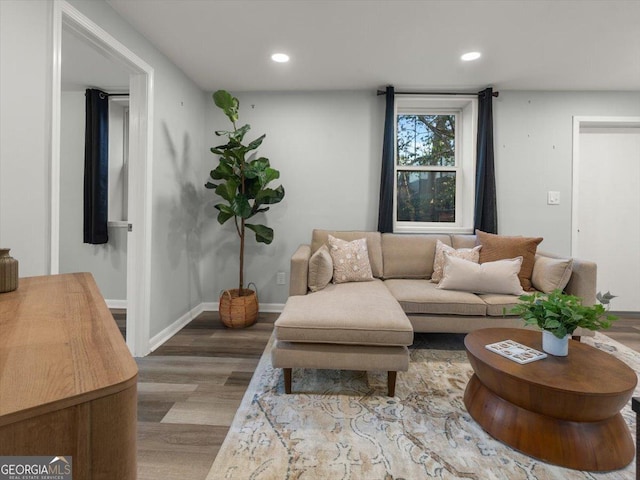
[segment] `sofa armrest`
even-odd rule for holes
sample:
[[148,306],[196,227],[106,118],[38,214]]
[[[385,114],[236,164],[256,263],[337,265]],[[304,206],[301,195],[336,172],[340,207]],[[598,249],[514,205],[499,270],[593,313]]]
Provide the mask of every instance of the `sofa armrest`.
[[589,306],[596,304],[597,278],[597,266],[595,262],[588,261],[575,258],[573,260],[572,273],[569,281],[565,289],[566,293],[582,298],[583,305]]
[[299,246],[292,256],[290,262],[290,277],[289,296],[302,295],[306,295],[308,290],[308,276],[309,260],[311,256],[311,245],[304,244]]

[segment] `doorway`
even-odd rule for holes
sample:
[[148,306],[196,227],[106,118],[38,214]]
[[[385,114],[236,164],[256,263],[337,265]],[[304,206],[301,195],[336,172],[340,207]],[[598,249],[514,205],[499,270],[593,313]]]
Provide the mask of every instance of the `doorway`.
[[60,273],[61,229],[61,206],[60,201],[62,189],[61,166],[61,114],[62,92],[61,79],[62,39],[63,31],[71,32],[88,46],[119,66],[126,72],[129,94],[129,140],[128,157],[131,161],[127,176],[129,180],[128,211],[127,223],[133,224],[131,231],[125,232],[127,248],[126,263],[126,297],[127,301],[126,342],[133,356],[143,356],[149,353],[150,277],[150,254],[151,250],[150,227],[151,199],[150,194],[152,131],[153,69],[123,45],[65,1],[54,0],[52,109],[51,212],[51,257],[50,274]]
[[640,240],[640,141],[640,118],[598,117],[575,117],[574,122],[572,255],[596,262],[598,267],[597,290],[604,292],[608,291],[617,296],[611,303],[611,310],[623,312],[640,312],[640,250],[637,245]]

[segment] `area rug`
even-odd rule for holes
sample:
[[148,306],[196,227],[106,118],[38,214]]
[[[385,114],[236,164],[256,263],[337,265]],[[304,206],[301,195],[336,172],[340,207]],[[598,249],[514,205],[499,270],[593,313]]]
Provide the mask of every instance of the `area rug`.
[[[386,372],[364,372],[294,369],[293,378],[294,394],[285,395],[281,370],[272,368],[270,355],[273,337],[267,346],[228,434],[206,479],[298,480],[309,479],[345,480],[494,479],[514,480],[607,479],[618,480],[635,478],[635,463],[615,472],[589,473],[553,466],[526,456],[495,440],[482,430],[468,414],[463,403],[463,392],[472,372],[462,345],[462,335],[417,335],[412,349],[409,372],[399,372],[395,398],[386,396]],[[597,332],[595,337],[582,340],[612,354],[640,373],[640,354]],[[628,404],[622,412],[635,439],[635,415]]]

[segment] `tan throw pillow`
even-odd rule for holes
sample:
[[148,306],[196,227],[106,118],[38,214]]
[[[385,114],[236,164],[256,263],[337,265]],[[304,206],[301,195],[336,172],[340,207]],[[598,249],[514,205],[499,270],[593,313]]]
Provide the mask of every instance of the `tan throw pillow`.
[[522,256],[523,260],[519,274],[520,282],[524,290],[528,291],[532,290],[531,278],[538,244],[542,242],[543,238],[519,237],[496,235],[476,230],[476,234],[477,244],[482,246],[480,253],[479,264]]
[[308,282],[309,289],[313,292],[316,292],[325,288],[331,280],[333,275],[333,262],[327,246],[323,244],[311,257],[309,261]]
[[563,290],[568,283],[571,276],[572,270],[573,259],[558,259],[541,256],[537,256],[534,264],[532,276],[532,286],[537,290],[546,293],[550,293],[557,289]]
[[501,260],[479,264],[445,254],[445,258],[442,279],[436,288],[451,290],[457,290],[478,293],[485,293],[519,295],[524,293],[518,277],[519,272],[523,261],[522,257]]
[[349,282],[369,281],[373,279],[369,258],[366,239],[364,238],[355,240],[350,242],[339,239],[330,235],[328,236],[329,246],[329,250],[333,263],[333,282],[337,284]]
[[433,269],[433,273],[431,277],[432,282],[437,283],[441,280],[443,271],[445,252],[449,255],[476,263],[479,263],[479,253],[482,247],[479,245],[473,248],[467,248],[455,249],[445,244],[439,240],[437,240]]

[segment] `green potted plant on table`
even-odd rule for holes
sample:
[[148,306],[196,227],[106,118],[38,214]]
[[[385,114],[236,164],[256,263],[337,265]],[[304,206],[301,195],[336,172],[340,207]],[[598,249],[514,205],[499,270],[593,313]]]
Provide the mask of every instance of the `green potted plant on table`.
[[238,99],[225,90],[218,90],[213,95],[214,104],[220,108],[231,122],[233,130],[227,131],[216,131],[215,135],[227,138],[227,143],[211,148],[212,153],[219,156],[218,166],[210,172],[210,180],[205,184],[206,188],[214,190],[224,201],[215,205],[218,212],[217,220],[221,225],[233,218],[240,243],[239,254],[239,283],[237,289],[226,290],[220,295],[219,306],[221,320],[226,326],[234,328],[249,326],[256,322],[258,311],[258,301],[256,292],[244,286],[244,263],[245,241],[247,229],[254,232],[256,241],[267,244],[272,242],[274,234],[272,229],[262,224],[245,222],[257,214],[269,211],[269,205],[278,203],[283,199],[285,192],[283,187],[269,188],[269,184],[280,177],[279,171],[271,167],[268,159],[263,157],[256,158],[255,151],[262,143],[266,135],[261,136],[245,145],[244,138],[251,126],[247,124],[237,128],[239,103]]
[[545,352],[558,356],[566,356],[568,352],[568,339],[577,327],[593,330],[608,328],[617,317],[607,314],[609,302],[614,296],[608,292],[604,294],[598,293],[597,298],[600,303],[590,306],[583,306],[580,297],[565,294],[560,290],[555,290],[548,294],[537,292],[520,296],[521,303],[512,308],[511,313],[521,316],[527,325],[537,325],[542,331],[542,347]]

